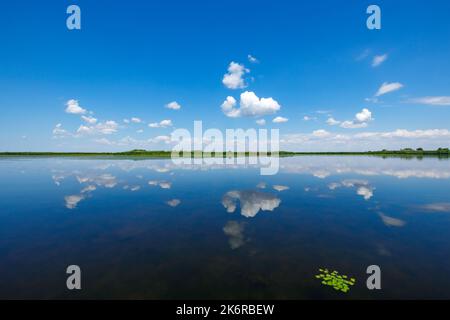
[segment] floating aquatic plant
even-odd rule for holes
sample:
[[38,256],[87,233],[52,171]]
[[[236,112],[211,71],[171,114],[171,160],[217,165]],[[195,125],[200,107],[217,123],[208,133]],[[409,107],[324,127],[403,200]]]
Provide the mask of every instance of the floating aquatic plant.
[[339,272],[335,271],[335,270],[331,272],[327,269],[319,269],[320,273],[314,277],[322,280],[322,284],[324,285],[333,287],[335,290],[340,291],[346,293],[350,290],[350,286],[354,285],[356,281],[355,278],[349,278],[348,276],[344,275],[340,275]]

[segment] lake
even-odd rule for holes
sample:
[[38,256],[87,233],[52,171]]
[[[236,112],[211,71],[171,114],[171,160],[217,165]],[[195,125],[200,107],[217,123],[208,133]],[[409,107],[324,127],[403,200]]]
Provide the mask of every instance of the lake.
[[[277,175],[261,176],[258,166],[193,165],[177,166],[169,160],[154,160],[83,158],[0,158],[0,298],[67,299],[104,298],[153,299],[333,299],[450,298],[450,160],[436,158],[408,159],[361,156],[301,156],[280,159],[280,169]],[[356,279],[355,284],[346,294],[324,285],[316,277],[322,267]],[[66,287],[66,267],[77,264],[82,270],[82,290],[69,291]],[[366,268],[370,265],[380,265],[382,289],[371,291],[366,288]]]

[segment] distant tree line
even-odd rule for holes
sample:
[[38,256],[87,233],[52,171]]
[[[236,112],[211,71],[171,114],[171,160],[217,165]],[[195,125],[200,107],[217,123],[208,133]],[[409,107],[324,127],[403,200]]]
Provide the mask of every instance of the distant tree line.
[[[449,148],[439,148],[435,150],[425,150],[421,148],[414,149],[410,148],[404,148],[399,150],[390,150],[384,149],[380,151],[354,152],[302,152],[280,151],[275,153],[271,152],[260,153],[256,152],[214,152],[208,153],[200,151],[182,152],[177,153],[180,157],[184,156],[190,157],[220,157],[253,156],[275,156],[286,157],[298,155],[362,155],[387,156],[421,157],[428,156],[449,157],[450,153]],[[129,157],[168,158],[172,157],[172,152],[163,150],[153,150],[135,149],[130,151],[118,152],[33,152],[0,152],[0,156],[48,156],[85,157],[92,157],[96,156],[107,157]]]

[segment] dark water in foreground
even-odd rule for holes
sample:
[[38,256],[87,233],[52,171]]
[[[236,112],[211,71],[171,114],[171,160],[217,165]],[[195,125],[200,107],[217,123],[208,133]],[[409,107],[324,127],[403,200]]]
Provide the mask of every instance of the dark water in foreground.
[[[363,157],[306,157],[282,158],[280,172],[274,176],[261,176],[256,167],[175,167],[170,160],[32,159],[0,158],[0,298],[146,298],[150,299],[241,298],[310,299],[335,298],[450,298],[450,161],[436,159],[410,160]],[[328,268],[355,278],[357,284],[347,293],[341,293],[321,284],[315,277],[319,268]],[[75,292],[66,290],[66,267],[72,264],[80,265],[82,272],[82,290]],[[380,265],[382,273],[382,290],[374,293],[366,288],[366,267],[373,264]]]

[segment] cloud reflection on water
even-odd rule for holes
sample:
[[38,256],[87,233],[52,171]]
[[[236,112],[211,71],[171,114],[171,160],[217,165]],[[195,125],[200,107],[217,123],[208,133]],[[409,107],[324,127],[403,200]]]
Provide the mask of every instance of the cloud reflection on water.
[[328,187],[331,190],[335,190],[341,187],[351,188],[355,188],[357,189],[356,194],[362,196],[366,200],[370,200],[373,196],[373,192],[375,188],[371,186],[367,180],[349,179],[346,180],[344,180],[339,183],[335,182],[329,184]]
[[[342,180],[328,183],[328,189],[333,190],[340,188],[356,188],[356,194],[368,201],[374,197],[375,188],[368,179],[375,176],[388,176],[400,179],[418,178],[423,179],[450,179],[450,168],[448,160],[440,160],[433,158],[419,160],[394,158],[334,156],[301,156],[299,157],[289,157],[280,159],[281,166],[279,175],[288,174],[310,175],[317,178],[329,180],[333,177],[343,176]],[[258,165],[242,165],[196,164],[177,166],[168,159],[123,160],[96,159],[83,161],[67,160],[58,162],[59,167],[53,168],[51,177],[58,188],[70,176],[74,176],[83,187],[80,191],[73,191],[67,195],[66,207],[73,209],[85,198],[85,194],[93,192],[99,187],[112,189],[121,184],[123,188],[132,191],[142,190],[146,185],[138,185],[126,180],[131,179],[131,175],[126,174],[120,182],[112,172],[122,171],[126,173],[137,171],[133,176],[143,180],[145,169],[153,172],[152,179],[148,181],[148,185],[158,187],[162,189],[172,189],[172,183],[169,178],[185,170],[235,170],[249,168],[258,168]],[[259,194],[242,191],[233,191],[224,198],[228,211],[236,206],[237,201],[241,202],[241,213],[245,216],[250,217],[254,216],[261,210],[271,211],[279,205],[279,199],[269,193],[266,199]],[[450,211],[446,205],[422,207],[423,211],[444,212]],[[274,184],[270,187],[279,192],[290,189],[282,184]],[[258,183],[256,187],[260,189],[269,188],[270,181]],[[311,191],[318,186],[305,186],[304,191]],[[344,179],[350,175],[355,175],[363,177],[363,179],[356,178]],[[63,168],[71,166],[72,170],[67,171]]]
[[265,211],[272,211],[277,208],[281,204],[281,200],[272,194],[258,191],[238,191],[234,190],[226,193],[222,198],[222,205],[226,208],[228,213],[234,213],[236,209],[238,200],[240,202],[241,214],[245,217],[250,218],[255,217],[260,210]]
[[229,237],[229,244],[231,249],[236,249],[240,247],[245,244],[246,240],[245,241],[244,230],[245,226],[243,222],[232,221],[228,221],[224,227],[223,228],[223,233]]

